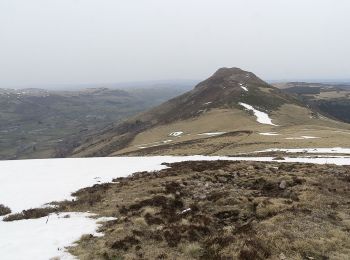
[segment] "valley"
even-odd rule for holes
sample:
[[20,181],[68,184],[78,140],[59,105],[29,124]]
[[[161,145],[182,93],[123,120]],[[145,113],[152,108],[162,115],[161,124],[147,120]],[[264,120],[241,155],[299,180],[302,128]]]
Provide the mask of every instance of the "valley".
[[350,123],[350,117],[348,112],[350,108],[350,84],[320,83],[292,82],[284,83],[274,84],[277,88],[281,88],[284,92],[296,95],[296,97],[314,109],[319,111],[324,114],[337,120],[344,121],[342,122]]
[[170,98],[180,94],[187,87],[159,86],[130,88],[126,90],[101,88],[94,88],[71,91],[62,90],[24,89],[20,90],[8,89],[0,89],[0,160],[9,159],[42,158],[60,157],[77,146],[85,139],[97,132],[103,131],[124,119],[165,101]]

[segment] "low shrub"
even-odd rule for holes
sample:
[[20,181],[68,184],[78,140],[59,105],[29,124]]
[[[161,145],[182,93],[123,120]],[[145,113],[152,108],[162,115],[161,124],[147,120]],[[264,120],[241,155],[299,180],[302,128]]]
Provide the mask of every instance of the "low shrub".
[[2,204],[0,204],[0,216],[3,216],[11,213],[11,212],[10,208],[5,206]]

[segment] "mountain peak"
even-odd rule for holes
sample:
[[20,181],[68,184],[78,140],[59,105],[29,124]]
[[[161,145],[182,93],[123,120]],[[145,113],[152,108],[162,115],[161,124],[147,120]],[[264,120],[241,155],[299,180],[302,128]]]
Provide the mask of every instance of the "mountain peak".
[[253,73],[248,71],[243,70],[237,67],[228,68],[224,67],[217,70],[212,76],[200,83],[194,88],[199,89],[210,87],[213,88],[240,88],[244,85],[249,85],[270,86],[265,82],[259,78]]
[[223,68],[219,68],[213,75],[213,76],[218,77],[223,77],[230,76],[234,75],[241,74],[249,73],[237,67],[228,68],[226,67],[221,67]]
[[[168,138],[169,133],[175,132],[183,132],[186,125],[196,125],[198,131],[209,134],[212,129],[217,130],[224,124],[225,128],[234,129],[231,124],[236,124],[236,120],[241,120],[245,121],[251,115],[244,112],[248,108],[255,109],[260,113],[267,114],[277,110],[284,104],[290,104],[295,103],[293,98],[282,93],[259,78],[253,73],[235,67],[233,68],[220,68],[211,76],[197,85],[194,89],[170,100],[150,110],[128,120],[118,125],[102,136],[99,142],[103,143],[108,139],[112,137],[113,141],[107,141],[106,145],[102,144],[96,146],[96,151],[92,148],[88,148],[82,147],[75,152],[80,155],[87,153],[94,156],[99,155],[108,155],[117,151],[121,151],[131,145],[135,138],[140,134],[142,140],[145,140],[144,144],[152,143],[150,138],[143,139],[142,135],[154,131],[151,129],[168,129],[163,137]],[[216,113],[220,116],[220,114],[231,115],[224,119],[230,123],[216,121],[211,116]],[[160,142],[166,142],[171,139],[165,139],[155,142],[155,147]],[[194,138],[198,136],[192,135],[187,138]],[[211,128],[211,124],[220,124]],[[181,125],[181,129],[177,131],[178,125]],[[210,118],[206,123],[206,118]],[[175,142],[175,138],[170,140]]]

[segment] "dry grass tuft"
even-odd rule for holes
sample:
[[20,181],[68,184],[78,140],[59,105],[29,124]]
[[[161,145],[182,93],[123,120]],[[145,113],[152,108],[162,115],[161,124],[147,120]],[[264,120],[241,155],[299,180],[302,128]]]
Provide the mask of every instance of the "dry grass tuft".
[[11,209],[10,208],[5,206],[2,204],[0,204],[0,216],[3,216],[11,213]]

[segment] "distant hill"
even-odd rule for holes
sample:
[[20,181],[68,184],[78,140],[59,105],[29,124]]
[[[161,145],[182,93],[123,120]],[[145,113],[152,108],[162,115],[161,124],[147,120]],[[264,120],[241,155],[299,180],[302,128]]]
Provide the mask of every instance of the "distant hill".
[[[314,145],[327,145],[323,136],[329,134],[322,131],[329,127],[333,127],[335,132],[338,129],[350,129],[348,125],[321,116],[318,112],[311,109],[295,96],[285,92],[265,82],[252,73],[236,68],[221,68],[210,77],[199,84],[192,90],[168,101],[148,111],[131,118],[106,131],[97,134],[75,149],[71,155],[76,156],[144,155],[157,154],[222,154],[227,155],[279,145],[283,146]],[[314,133],[305,133],[307,128],[314,128]],[[344,140],[349,136],[343,135],[336,143]]]
[[277,87],[281,87],[283,91],[287,93],[294,94],[299,100],[308,105],[314,109],[327,116],[345,122],[350,123],[350,84],[317,83],[297,82],[288,82],[290,83],[276,84]]

